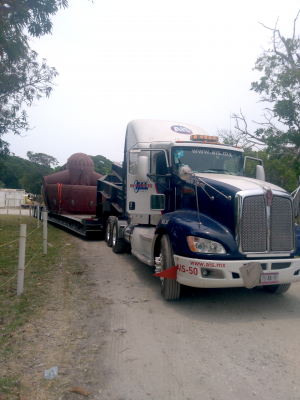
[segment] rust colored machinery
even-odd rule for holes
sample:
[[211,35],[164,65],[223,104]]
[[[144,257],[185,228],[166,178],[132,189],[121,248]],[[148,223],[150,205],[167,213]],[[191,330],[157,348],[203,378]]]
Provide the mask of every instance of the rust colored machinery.
[[97,190],[97,180],[103,176],[94,171],[94,164],[91,157],[83,153],[76,153],[68,158],[65,170],[43,177],[42,196],[48,211],[55,213],[67,215],[70,214],[95,214],[96,210]]

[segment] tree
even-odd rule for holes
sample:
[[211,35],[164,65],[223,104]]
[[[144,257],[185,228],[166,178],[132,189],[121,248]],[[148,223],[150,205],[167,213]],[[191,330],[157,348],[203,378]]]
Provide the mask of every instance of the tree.
[[[263,160],[266,178],[266,181],[271,182],[291,192],[294,190],[297,185],[298,175],[296,167],[291,168],[290,162],[291,156],[282,154],[270,154],[267,148],[263,149],[258,149],[254,147],[240,131],[231,131],[224,129],[222,130],[218,130],[219,137],[223,139],[223,143],[227,145],[240,147],[244,149],[244,155],[252,157],[259,158]],[[246,164],[245,176],[253,178],[256,176],[255,167],[257,165],[257,161],[249,160]]]
[[[40,65],[37,60],[38,54],[33,51],[29,51],[26,57],[11,64],[7,58],[2,61],[0,65],[0,136],[9,132],[20,135],[22,131],[27,131],[30,129],[27,117],[27,113],[23,110],[21,113],[21,109],[24,104],[30,107],[35,99],[39,100],[42,96],[49,97],[54,85],[53,80],[58,74],[55,68],[48,67],[44,59]],[[4,142],[0,142],[0,151],[8,151],[8,144]]]
[[[24,105],[31,106],[34,100],[43,97],[49,97],[54,84],[54,79],[57,75],[57,71],[47,65],[44,59],[40,64],[37,59],[37,53],[31,50],[29,44],[30,39],[29,36],[38,37],[52,32],[52,26],[51,17],[57,13],[60,8],[65,8],[69,5],[67,0],[24,0],[20,1],[12,0],[0,0],[0,121],[0,139],[3,134],[10,132],[17,134],[30,129],[26,112],[21,110]],[[0,140],[0,155],[8,152],[8,144]]]
[[53,169],[47,166],[36,163],[23,159],[19,157],[13,156],[8,155],[5,159],[1,161],[2,164],[0,170],[0,181],[2,181],[6,188],[15,189],[24,189],[28,192],[33,193],[40,193],[40,189],[42,184],[42,177],[53,173]]
[[95,155],[97,156],[90,156],[92,159],[94,163],[94,168],[95,172],[99,173],[103,175],[107,175],[112,173],[112,161],[109,160],[103,156],[99,155]]
[[267,103],[266,107],[263,114],[263,122],[252,121],[259,125],[253,133],[249,131],[246,118],[240,109],[240,114],[232,114],[235,121],[235,129],[249,141],[255,147],[266,148],[269,153],[285,156],[288,163],[296,168],[299,168],[300,154],[300,43],[300,38],[296,33],[296,24],[300,11],[299,11],[294,21],[293,28],[293,33],[291,38],[285,38],[277,27],[277,22],[274,28],[264,27],[272,32],[271,46],[268,50],[264,50],[262,54],[256,61],[254,69],[262,73],[260,80],[252,83],[251,89],[260,95],[260,102]]
[[51,168],[52,164],[54,166],[56,166],[58,163],[57,159],[52,156],[48,155],[44,153],[35,153],[31,151],[28,151],[27,154],[28,159],[32,162]]
[[226,145],[237,146],[242,148],[245,150],[252,150],[252,144],[246,136],[242,134],[238,131],[233,131],[226,129],[218,129],[218,136],[222,139],[224,144]]

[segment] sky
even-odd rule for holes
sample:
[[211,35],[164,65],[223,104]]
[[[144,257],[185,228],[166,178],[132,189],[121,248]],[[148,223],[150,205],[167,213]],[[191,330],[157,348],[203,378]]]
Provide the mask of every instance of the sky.
[[[69,0],[69,8],[59,11],[53,19],[53,34],[31,40],[31,47],[60,73],[55,81],[56,86],[50,98],[36,101],[34,106],[28,109],[29,121],[33,129],[20,136],[6,135],[4,139],[11,144],[10,149],[16,156],[26,158],[27,151],[48,154],[55,157],[62,166],[73,153],[81,152],[91,155],[101,155],[113,161],[122,161],[126,126],[131,120],[140,118],[168,120],[198,125],[212,135],[216,135],[219,129],[233,129],[234,122],[230,118],[230,114],[241,110],[246,116],[251,129],[256,128],[252,120],[258,121],[263,112],[263,103],[258,103],[259,95],[249,90],[252,81],[259,79],[259,73],[253,69],[256,60],[263,50],[269,48],[271,32],[258,23],[274,28],[277,19],[279,28],[285,37],[292,36],[293,22],[300,7],[299,0],[250,0],[184,0],[93,0]],[[296,32],[300,32],[300,21]]]

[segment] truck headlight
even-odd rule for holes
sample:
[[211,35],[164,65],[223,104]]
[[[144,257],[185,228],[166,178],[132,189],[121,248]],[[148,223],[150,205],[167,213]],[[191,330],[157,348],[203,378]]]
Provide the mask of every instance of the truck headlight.
[[191,236],[187,236],[188,244],[191,251],[199,253],[209,253],[222,254],[226,254],[226,252],[223,246],[219,243],[218,242],[202,238]]

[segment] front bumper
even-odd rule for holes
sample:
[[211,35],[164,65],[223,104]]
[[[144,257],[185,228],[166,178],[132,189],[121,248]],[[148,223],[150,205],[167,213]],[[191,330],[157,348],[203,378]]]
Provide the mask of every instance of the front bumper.
[[300,281],[300,258],[290,259],[278,259],[242,260],[223,261],[219,260],[205,260],[182,257],[175,254],[174,258],[175,266],[177,266],[177,281],[182,284],[193,287],[204,288],[244,287],[243,279],[240,276],[239,268],[246,264],[254,261],[261,263],[264,272],[279,272],[279,284],[285,284]]

